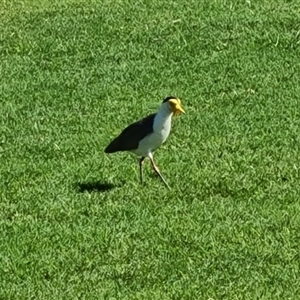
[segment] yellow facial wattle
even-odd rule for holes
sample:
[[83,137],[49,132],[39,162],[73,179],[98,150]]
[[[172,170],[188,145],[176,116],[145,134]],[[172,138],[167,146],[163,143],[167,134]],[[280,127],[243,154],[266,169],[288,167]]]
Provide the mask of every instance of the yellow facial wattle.
[[169,102],[171,105],[172,110],[175,116],[176,116],[182,113],[185,113],[184,109],[183,109],[181,104],[181,100],[177,98],[176,98],[169,100]]

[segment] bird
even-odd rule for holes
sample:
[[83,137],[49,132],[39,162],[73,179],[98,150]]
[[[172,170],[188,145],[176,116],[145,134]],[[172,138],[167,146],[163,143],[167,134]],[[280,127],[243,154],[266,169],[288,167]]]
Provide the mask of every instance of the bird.
[[169,185],[161,173],[154,161],[153,154],[167,139],[170,133],[171,127],[171,122],[173,115],[177,116],[185,112],[182,106],[181,101],[179,98],[172,96],[167,96],[162,102],[158,111],[147,116],[129,125],[117,136],[111,141],[105,149],[104,152],[108,154],[111,153],[128,151],[139,157],[139,167],[140,183],[143,184],[143,171],[142,169],[145,158],[149,158],[153,169],[167,188],[170,189]]

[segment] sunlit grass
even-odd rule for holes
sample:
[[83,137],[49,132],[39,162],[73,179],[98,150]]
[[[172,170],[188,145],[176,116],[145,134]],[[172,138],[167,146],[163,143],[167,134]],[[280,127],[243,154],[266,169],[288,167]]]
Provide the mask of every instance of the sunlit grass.
[[[213,1],[202,3],[198,1],[51,1],[5,1],[1,2],[0,35],[0,89],[1,93],[0,120],[0,230],[0,299],[281,299],[297,299],[299,292],[299,232],[300,228],[299,131],[300,122],[299,101],[299,36],[300,6],[294,1]],[[165,96],[172,94],[181,98],[187,114],[174,119],[172,132],[166,144],[155,153],[155,161],[173,189],[169,192],[152,173],[149,162],[145,164],[145,187],[139,184],[137,159],[125,153],[106,155],[102,152],[111,139],[130,123],[156,110]]]

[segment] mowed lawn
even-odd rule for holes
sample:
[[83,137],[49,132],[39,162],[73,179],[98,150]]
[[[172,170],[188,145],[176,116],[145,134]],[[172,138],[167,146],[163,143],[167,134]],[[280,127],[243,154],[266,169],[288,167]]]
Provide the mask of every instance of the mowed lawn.
[[[62,0],[1,1],[0,5],[0,292],[0,299],[203,299],[207,300],[300,299],[300,178],[299,174],[300,116],[300,2],[277,0],[232,1],[222,0],[202,1]],[[187,114],[174,118],[170,138],[153,156],[172,189],[168,191],[151,170],[149,160],[145,164],[145,186],[139,184],[137,158],[125,153],[105,155],[103,149],[129,123],[157,110],[162,100],[169,95],[179,96]]]

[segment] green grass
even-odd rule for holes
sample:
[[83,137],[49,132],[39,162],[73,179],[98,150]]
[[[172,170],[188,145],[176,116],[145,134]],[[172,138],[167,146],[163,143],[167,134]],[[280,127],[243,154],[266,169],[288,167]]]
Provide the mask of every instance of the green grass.
[[[231,299],[300,299],[300,179],[299,175],[300,113],[299,99],[300,49],[300,4],[295,1],[223,1],[219,0],[207,1],[99,1],[1,0],[0,5],[0,116],[0,299]],[[155,153],[155,160],[173,189],[169,192],[152,173],[148,161],[145,168],[146,186],[139,185],[137,161],[128,154],[104,155],[103,148],[124,126],[157,109],[163,98],[170,94],[180,97],[187,113],[173,120],[172,132],[166,144]],[[114,188],[101,191],[101,185]]]

